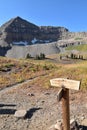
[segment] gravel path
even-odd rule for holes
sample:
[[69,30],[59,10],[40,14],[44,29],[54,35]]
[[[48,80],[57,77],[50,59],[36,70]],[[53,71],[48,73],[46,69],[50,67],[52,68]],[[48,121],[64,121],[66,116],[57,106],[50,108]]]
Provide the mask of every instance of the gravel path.
[[[52,89],[42,89],[38,87],[32,86],[30,87],[29,85],[30,80],[28,83],[24,88],[23,85],[25,84],[17,85],[16,85],[10,88],[0,91],[0,130],[48,130],[48,129],[51,125],[55,124],[57,120],[61,120],[62,118],[61,105],[61,101],[59,104],[57,101],[57,94],[58,90],[56,89],[50,88]],[[85,119],[87,119],[87,101],[86,103],[87,97],[87,93],[85,92],[76,92],[71,91],[70,94],[70,112],[71,112],[70,116],[72,120],[73,118],[77,120],[79,124]],[[26,110],[27,110],[27,114],[25,119],[20,119],[15,117],[14,114],[16,110],[21,110],[19,109]]]

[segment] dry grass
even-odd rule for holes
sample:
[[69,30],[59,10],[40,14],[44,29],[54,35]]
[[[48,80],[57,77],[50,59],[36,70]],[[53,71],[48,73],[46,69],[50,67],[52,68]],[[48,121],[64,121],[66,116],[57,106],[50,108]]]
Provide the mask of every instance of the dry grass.
[[55,78],[61,78],[59,77],[67,78],[75,80],[80,80],[81,82],[81,89],[87,89],[87,61],[78,62],[73,64],[63,64],[53,63],[43,60],[45,61],[28,60],[21,60],[9,59],[1,57],[0,58],[0,88],[6,87],[11,85],[14,84],[25,81],[25,80],[34,78],[35,77],[39,77],[35,80],[33,80],[28,84],[31,86],[37,86],[39,87],[48,89],[50,86],[50,79]]
[[6,87],[14,84],[22,82],[28,79],[33,79],[31,78],[37,77],[41,75],[45,75],[47,73],[51,70],[54,69],[54,65],[53,67],[52,65],[47,63],[46,65],[45,61],[43,64],[43,60],[41,63],[33,60],[32,61],[30,60],[19,60],[11,59],[0,57],[0,88]]

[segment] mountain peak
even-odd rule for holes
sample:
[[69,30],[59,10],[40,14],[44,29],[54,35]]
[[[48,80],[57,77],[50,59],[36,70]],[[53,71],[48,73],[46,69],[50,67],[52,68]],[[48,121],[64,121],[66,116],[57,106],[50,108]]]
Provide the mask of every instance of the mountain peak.
[[19,16],[16,16],[15,19],[23,19]]
[[40,27],[34,24],[27,21],[27,20],[20,18],[22,17],[17,16],[17,17],[11,19],[7,22],[1,26],[0,31],[0,39],[5,39],[3,40],[7,42],[7,44],[12,44],[14,42],[18,42],[22,41],[23,42],[27,42],[29,44],[33,44],[32,41],[40,43],[42,43],[56,41],[62,37],[62,34],[68,31],[66,28],[58,27],[54,27],[44,26]]
[[12,22],[16,20],[25,20],[18,16],[11,19]]
[[38,26],[34,24],[27,21],[27,20],[20,18],[22,17],[17,16],[17,17],[11,19],[7,22],[1,26],[0,31],[2,30],[7,32],[8,28],[12,28],[11,29],[15,26],[15,28],[24,27],[28,28],[26,27],[35,28],[35,27],[38,28]]

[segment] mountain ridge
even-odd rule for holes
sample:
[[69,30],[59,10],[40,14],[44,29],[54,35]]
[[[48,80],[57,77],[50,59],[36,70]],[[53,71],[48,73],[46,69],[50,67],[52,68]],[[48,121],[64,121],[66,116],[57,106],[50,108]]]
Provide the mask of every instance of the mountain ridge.
[[[38,26],[32,23],[28,22],[28,21],[23,19],[18,16],[14,18],[13,18],[4,24],[0,27],[0,39],[4,40],[4,41],[8,43],[6,44],[11,44],[13,42],[27,41],[29,43],[27,44],[32,44],[31,40],[32,41],[35,37],[37,40],[37,42],[41,43],[42,42],[46,42],[44,41],[49,40],[49,42],[56,41],[62,37],[62,35],[61,37],[62,33],[68,32],[68,29],[67,29],[63,27],[44,26]],[[0,44],[2,46],[3,46],[3,42],[2,44]]]
[[[5,56],[15,58],[25,58],[28,53],[32,55],[30,56],[34,56],[41,53],[41,52],[47,55],[52,54],[59,53],[61,49],[59,48],[61,47],[65,47],[71,45],[76,45],[86,43],[87,39],[87,32],[70,32],[67,28],[58,26],[38,26],[32,23],[27,21],[27,20],[20,18],[22,17],[17,16],[17,17],[11,19],[5,23],[0,27],[0,54],[1,56]],[[21,47],[18,47],[19,46]]]

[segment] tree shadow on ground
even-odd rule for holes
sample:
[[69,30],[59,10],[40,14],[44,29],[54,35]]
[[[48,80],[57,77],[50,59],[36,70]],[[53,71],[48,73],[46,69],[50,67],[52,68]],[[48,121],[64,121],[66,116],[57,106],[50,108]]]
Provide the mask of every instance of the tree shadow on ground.
[[16,109],[0,109],[0,115],[8,114],[12,115],[10,114],[15,114]]
[[33,114],[37,111],[43,108],[38,107],[40,108],[32,108],[28,111],[27,112],[27,113],[25,118],[29,118],[28,119],[32,118]]
[[15,107],[17,105],[15,104],[0,104],[0,107]]
[[79,128],[82,130],[87,130],[87,126],[80,125]]

